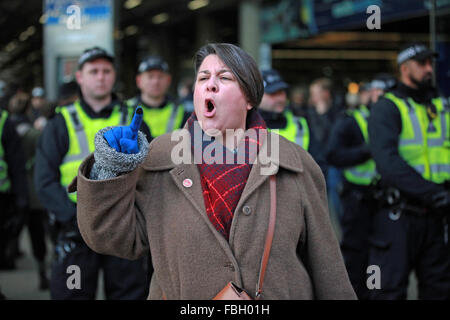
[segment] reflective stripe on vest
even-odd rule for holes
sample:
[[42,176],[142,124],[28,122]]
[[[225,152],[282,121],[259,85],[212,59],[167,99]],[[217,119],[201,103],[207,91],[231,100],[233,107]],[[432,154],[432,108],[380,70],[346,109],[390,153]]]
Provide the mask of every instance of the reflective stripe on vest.
[[285,128],[277,129],[269,129],[269,130],[278,134],[282,136],[288,140],[295,143],[299,145],[308,151],[309,147],[310,139],[310,133],[307,121],[304,117],[298,117],[294,116],[292,112],[286,111],[284,114],[286,118],[287,123]]
[[397,97],[391,93],[386,93],[385,97],[391,100],[396,106],[400,112],[402,124],[402,129],[399,139],[399,146],[398,148],[400,156],[425,179],[437,183],[442,183],[450,179],[450,112],[447,101],[442,98],[436,98],[431,100],[436,109],[436,117],[430,121],[427,112],[426,106],[418,104],[411,98],[403,99]]
[[[181,128],[183,119],[184,111],[184,107],[181,105],[177,105],[173,103],[169,103],[161,108],[155,108],[143,107],[144,113],[143,120],[146,124],[150,130],[152,137],[156,137],[172,131],[176,129]],[[133,113],[139,104],[138,99],[132,98],[127,101],[127,105],[130,107],[133,107]]]
[[[92,119],[85,113],[78,100],[73,104],[65,107],[59,108],[57,112],[63,116],[66,124],[69,138],[69,148],[60,166],[61,185],[67,187],[77,174],[78,168],[81,163],[88,155],[94,151],[95,147],[94,141],[96,133],[102,128],[110,126],[124,125],[128,124],[128,113],[127,109],[120,106],[115,106],[109,118],[104,118]],[[67,194],[73,202],[76,202],[76,193]]]
[[5,159],[5,154],[2,142],[3,133],[4,125],[8,116],[8,115],[7,111],[3,111],[1,112],[0,121],[0,192],[6,193],[10,190],[11,184],[8,175],[8,167],[7,163]]
[[[347,181],[355,184],[362,185],[370,185],[374,180],[377,176],[376,168],[375,163],[373,159],[368,159],[368,160],[360,164],[344,170],[343,174]],[[365,144],[369,141],[368,137],[367,120],[370,114],[370,113],[366,106],[362,105],[360,107],[347,113],[348,115],[353,117],[357,123],[364,138]]]

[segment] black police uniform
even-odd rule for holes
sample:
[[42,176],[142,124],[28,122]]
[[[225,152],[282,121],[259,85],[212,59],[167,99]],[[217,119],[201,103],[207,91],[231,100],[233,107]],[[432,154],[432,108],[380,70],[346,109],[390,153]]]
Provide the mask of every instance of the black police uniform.
[[25,170],[25,159],[19,137],[15,129],[15,127],[9,116],[7,117],[3,127],[1,142],[4,152],[4,159],[8,166],[7,174],[11,183],[11,187],[9,191],[0,193],[0,269],[15,269],[16,248],[19,234],[24,222],[24,212],[28,204],[28,191]]
[[[340,197],[342,205],[343,213],[340,219],[340,223],[342,235],[341,248],[349,277],[353,287],[359,299],[368,299],[368,292],[366,284],[367,274],[366,275],[368,251],[368,235],[370,231],[371,212],[374,209],[372,201],[372,187],[353,183],[344,178],[342,191],[340,193]],[[336,121],[331,130],[326,152],[326,159],[329,164],[341,169],[352,167],[363,163],[371,158],[370,148],[365,141],[360,128],[354,117],[344,112]]]
[[34,128],[28,117],[23,114],[12,114],[10,117],[15,126],[21,142],[26,162],[27,185],[29,193],[29,204],[25,212],[24,223],[27,227],[30,235],[33,255],[38,263],[38,267],[40,282],[39,289],[48,289],[47,270],[45,262],[45,258],[47,253],[46,232],[48,217],[47,213],[39,201],[33,183],[33,177],[36,147],[41,131]]
[[[55,258],[52,264],[50,287],[52,299],[95,299],[97,287],[99,271],[103,272],[106,299],[146,299],[148,292],[148,282],[146,276],[146,264],[144,258],[134,261],[119,258],[96,253],[89,248],[84,242],[79,231],[76,220],[76,204],[70,200],[65,189],[61,186],[59,167],[69,148],[69,138],[65,120],[61,114],[57,114],[48,123],[38,143],[36,158],[35,177],[34,181],[41,201],[49,212],[53,214],[57,231],[57,242],[55,248]],[[93,112],[84,100],[80,101],[81,106],[88,116],[92,118],[109,118],[114,106],[118,104],[114,95],[112,103],[104,108],[98,113]],[[81,283],[81,289],[70,289],[67,285],[68,277],[72,275],[67,269],[71,264],[80,267]]]
[[[450,249],[448,243],[448,224],[443,223],[442,213],[433,208],[433,195],[445,191],[445,187],[422,178],[398,153],[398,143],[402,125],[400,112],[393,102],[382,96],[372,110],[368,125],[371,152],[376,163],[377,170],[381,176],[383,185],[397,188],[400,192],[402,198],[408,207],[400,211],[393,210],[392,206],[385,205],[375,214],[373,222],[373,230],[370,239],[369,265],[378,265],[381,272],[381,288],[370,290],[370,299],[405,299],[407,295],[408,280],[410,272],[414,269],[418,279],[419,299],[450,299]],[[435,90],[416,90],[400,83],[392,92],[396,96],[404,99],[409,97],[419,104],[429,104],[432,98],[436,96]],[[391,197],[388,203],[395,203],[395,197]]]

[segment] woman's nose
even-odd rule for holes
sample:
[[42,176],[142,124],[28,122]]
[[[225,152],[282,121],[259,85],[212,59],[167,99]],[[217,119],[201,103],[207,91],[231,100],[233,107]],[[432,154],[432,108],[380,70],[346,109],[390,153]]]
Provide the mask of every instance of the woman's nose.
[[218,91],[218,87],[216,81],[213,79],[209,79],[207,86],[207,90],[212,92],[216,92]]

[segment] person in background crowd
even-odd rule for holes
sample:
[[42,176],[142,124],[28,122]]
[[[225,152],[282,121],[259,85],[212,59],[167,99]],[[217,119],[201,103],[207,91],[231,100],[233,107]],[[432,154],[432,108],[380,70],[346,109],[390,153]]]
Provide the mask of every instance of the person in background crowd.
[[291,110],[286,110],[287,100],[287,90],[289,86],[275,69],[262,70],[262,75],[264,83],[264,93],[259,107],[259,111],[269,129],[276,130],[275,132],[281,135],[290,141],[299,145],[311,154],[326,176],[326,166],[323,153],[319,144],[309,126],[306,118],[294,116]]
[[0,270],[11,270],[16,268],[15,260],[18,253],[17,239],[23,224],[26,209],[28,205],[28,192],[25,167],[25,160],[19,137],[7,111],[1,109],[0,114],[0,218]]
[[289,107],[287,108],[292,111],[295,116],[302,117],[306,117],[307,111],[307,91],[306,87],[299,85],[293,87],[290,91]]
[[369,292],[366,284],[369,246],[369,238],[372,215],[376,209],[375,186],[378,177],[373,159],[370,152],[367,125],[368,118],[373,104],[378,98],[377,93],[381,94],[395,85],[395,79],[387,76],[377,76],[364,90],[367,94],[366,104],[361,104],[358,108],[349,109],[338,118],[332,128],[326,152],[326,158],[329,164],[343,170],[343,187],[340,195],[343,211],[340,221],[342,233],[341,248],[348,273],[354,289],[359,299],[368,299]]
[[371,104],[371,98],[372,94],[371,89],[371,83],[370,81],[366,83],[361,83],[359,87],[359,93],[358,91],[359,97],[359,105],[369,106],[368,105],[370,102]]
[[[146,264],[144,258],[133,261],[95,253],[83,242],[76,220],[77,194],[68,194],[67,187],[77,173],[78,167],[82,160],[93,151],[95,133],[102,127],[130,123],[128,108],[118,100],[112,91],[116,76],[113,57],[102,48],[94,47],[84,51],[79,60],[76,75],[77,82],[80,87],[80,96],[73,104],[58,108],[55,115],[48,123],[38,142],[36,160],[34,181],[41,202],[50,213],[57,236],[55,248],[55,255],[51,270],[50,291],[52,299],[95,299],[96,295],[99,272],[103,272],[106,299],[145,299],[148,293],[148,285],[146,277]],[[76,290],[67,285],[69,275],[67,271],[70,266],[79,266],[81,278]]]
[[[309,101],[310,107],[308,108],[307,117],[311,130],[320,143],[322,149],[325,150],[328,143],[331,128],[337,117],[339,112],[343,110],[342,106],[338,105],[332,94],[332,84],[330,80],[326,78],[320,78],[313,81],[310,86],[310,94]],[[327,165],[326,172],[326,177],[328,194],[332,208],[338,217],[342,217],[342,207],[338,193],[340,188],[342,187],[342,176],[339,170],[331,165]]]
[[310,107],[308,109],[308,118],[311,122],[311,126],[317,137],[320,142],[325,146],[329,136],[329,132],[331,128],[330,124],[333,124],[339,113],[343,108],[341,106],[334,103],[332,92],[332,81],[326,78],[320,78],[313,81],[310,85],[309,103]]
[[401,77],[396,87],[382,96],[371,110],[368,125],[370,148],[377,170],[381,177],[380,185],[384,188],[379,203],[379,208],[373,218],[368,265],[376,265],[381,269],[380,289],[370,291],[370,299],[406,299],[410,272],[414,269],[418,282],[418,299],[450,299],[450,249],[448,241],[448,228],[450,208],[450,111],[448,97],[441,97],[432,83],[433,74],[432,59],[437,55],[424,45],[419,43],[412,43],[401,49],[397,57]]
[[58,100],[57,104],[58,106],[62,106],[69,105],[75,102],[78,98],[79,87],[76,81],[69,81],[71,82],[67,82],[60,85],[58,95]]
[[374,80],[371,81],[370,86],[370,101],[366,104],[369,108],[377,103],[380,98],[385,93],[394,89],[397,84],[397,80],[391,74],[385,73],[380,73],[375,76]]
[[41,131],[33,127],[31,122],[28,116],[30,107],[30,98],[28,94],[24,93],[18,93],[11,99],[9,107],[10,113],[10,118],[14,125],[17,133],[20,138],[20,143],[24,150],[20,151],[24,154],[26,163],[25,167],[27,175],[27,185],[29,193],[28,205],[24,213],[24,221],[23,225],[27,225],[30,236],[33,255],[38,265],[39,289],[44,290],[48,289],[48,282],[46,261],[45,260],[47,252],[46,237],[46,223],[48,219],[47,213],[39,201],[33,183],[33,177],[35,158],[35,153],[36,147]]
[[30,110],[30,118],[35,128],[42,131],[45,126],[47,122],[47,118],[44,114],[47,106],[47,101],[45,97],[45,90],[41,87],[35,87],[32,91],[31,105],[32,107]]

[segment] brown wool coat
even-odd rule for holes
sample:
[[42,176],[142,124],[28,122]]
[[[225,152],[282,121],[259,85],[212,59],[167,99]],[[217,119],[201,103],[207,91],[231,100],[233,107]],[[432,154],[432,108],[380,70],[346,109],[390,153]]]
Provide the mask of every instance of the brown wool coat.
[[[87,179],[94,160],[92,155],[86,159],[80,167],[77,179],[72,184],[70,189],[78,191],[78,203],[77,214],[80,231],[87,245],[97,252],[135,260],[150,250],[155,271],[151,281],[149,299],[162,299],[163,295],[168,299],[211,299],[231,280],[254,297],[269,217],[270,197],[268,176],[260,174],[263,160],[254,164],[233,218],[229,242],[213,227],[206,214],[198,169],[195,164],[174,164],[171,159],[171,149],[179,142],[172,142],[169,133],[152,141],[147,159],[134,171],[109,180],[97,181]],[[298,146],[280,137],[279,142],[279,161],[272,157],[268,157],[272,164],[279,164],[277,176],[277,215],[273,243],[268,264],[261,299],[356,299],[355,295],[348,278],[337,240],[329,219],[325,183],[321,171],[308,153]],[[183,181],[188,178],[193,182],[191,187],[183,187]],[[271,140],[266,139],[270,151]]]

